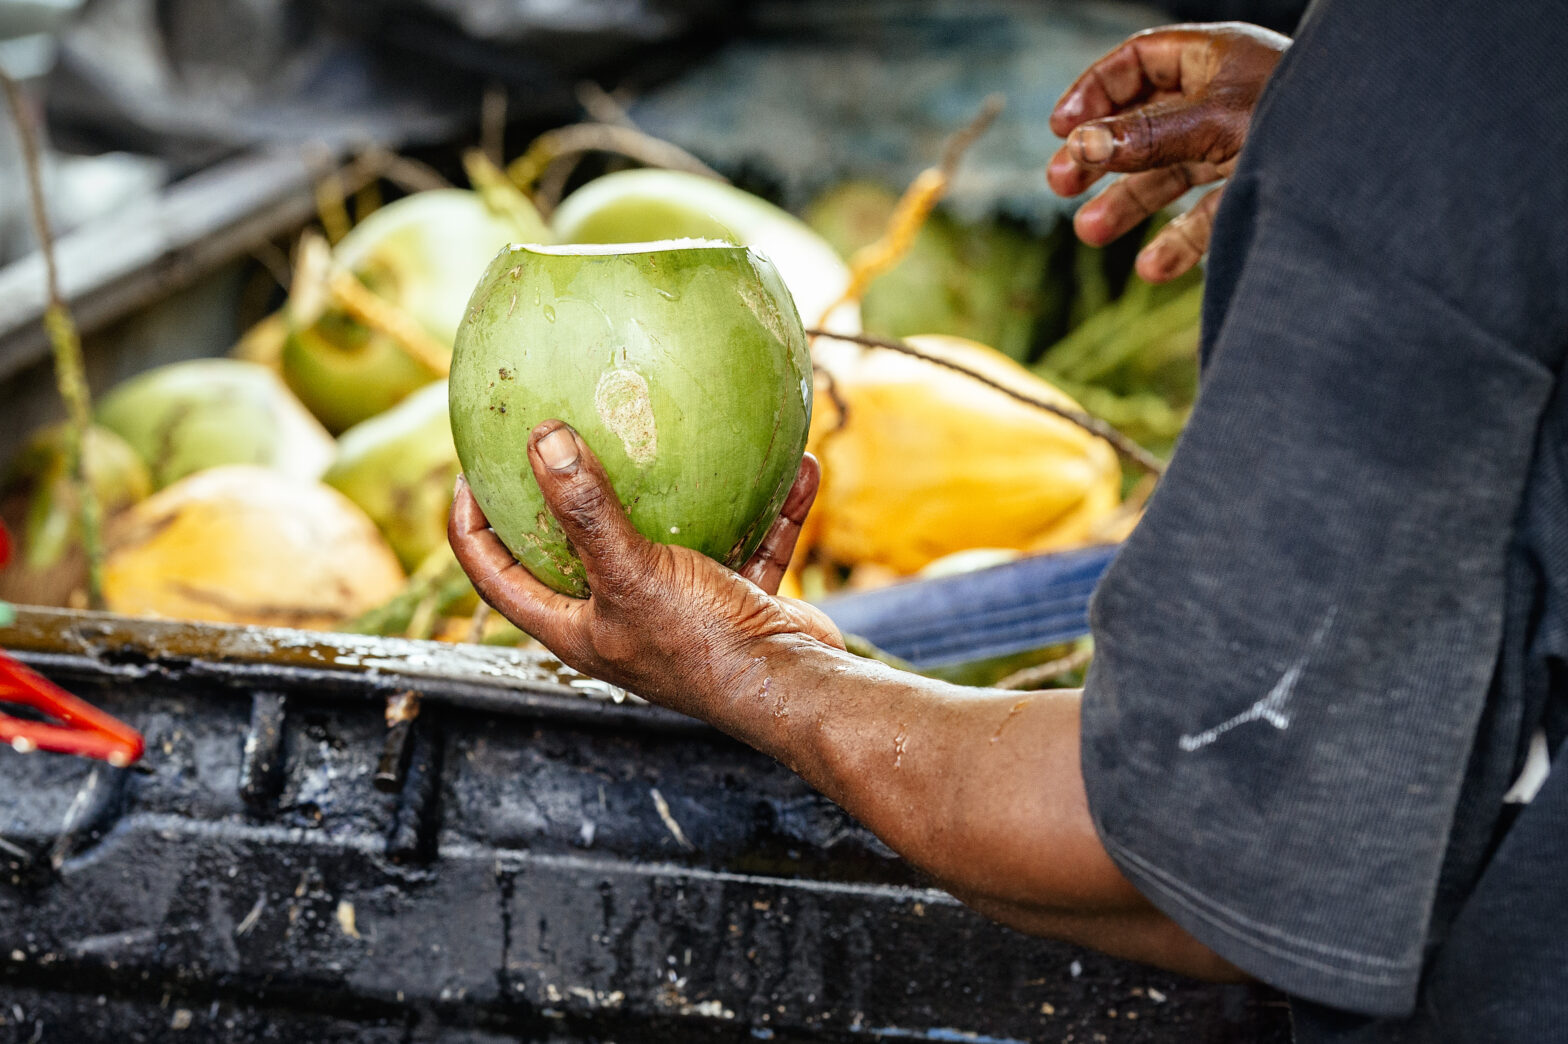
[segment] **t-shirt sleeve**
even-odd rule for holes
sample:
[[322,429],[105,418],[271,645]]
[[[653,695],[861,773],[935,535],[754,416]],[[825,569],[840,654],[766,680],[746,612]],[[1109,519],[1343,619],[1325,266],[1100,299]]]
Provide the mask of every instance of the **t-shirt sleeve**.
[[1216,228],[1204,333],[1205,374],[1195,412],[1145,517],[1100,585],[1091,612],[1097,652],[1084,692],[1082,761],[1091,809],[1107,849],[1133,883],[1189,932],[1241,968],[1293,995],[1373,1016],[1406,1014],[1414,1003],[1435,889],[1472,740],[1487,694],[1501,635],[1507,553],[1540,419],[1567,344],[1568,252],[1553,225],[1568,213],[1568,84],[1564,19],[1547,4],[1448,4],[1441,10],[1351,1],[1318,5],[1270,86]]

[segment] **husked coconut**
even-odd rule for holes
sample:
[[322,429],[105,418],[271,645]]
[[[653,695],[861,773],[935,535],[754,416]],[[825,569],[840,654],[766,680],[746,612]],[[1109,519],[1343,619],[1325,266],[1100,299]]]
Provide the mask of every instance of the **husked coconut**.
[[335,442],[271,370],[259,364],[234,359],[214,358],[193,360],[159,367],[120,383],[101,402],[96,411],[98,423],[118,434],[139,454],[150,470],[156,487],[161,488],[198,471],[225,464],[250,464],[268,467],[297,478],[316,479],[324,472],[335,454]]
[[449,422],[446,380],[421,389],[390,410],[354,426],[340,437],[337,458],[322,480],[354,501],[378,526],[407,570],[413,571],[435,551],[447,548],[446,529],[454,484],[460,468]]
[[[546,242],[550,233],[536,214],[513,206],[504,213],[492,209],[478,193],[458,188],[420,192],[382,207],[352,229],[333,250],[327,272],[296,276],[297,283],[343,271],[410,323],[440,351],[448,354],[472,288],[496,252],[513,241]],[[291,327],[281,355],[282,372],[289,385],[328,428],[338,433],[393,406],[415,390],[445,375],[438,361],[417,357],[396,337],[368,325],[331,303],[325,289],[296,286],[285,312]]]
[[324,629],[382,603],[397,593],[406,579],[396,557],[369,518],[346,497],[321,483],[254,466],[235,465],[210,469],[177,482],[123,514],[109,530],[103,592],[108,609],[119,613],[216,622]]
[[722,242],[685,240],[631,245],[538,247],[513,246],[496,258],[481,281],[457,339],[450,386],[452,432],[470,487],[497,534],[524,565],[555,589],[580,596],[589,593],[581,565],[544,502],[527,460],[530,429],[552,417],[572,424],[598,455],[632,523],[652,540],[690,547],[736,568],[753,552],[781,508],[801,461],[810,417],[813,377],[804,332],[788,291],[772,264],[752,250]]

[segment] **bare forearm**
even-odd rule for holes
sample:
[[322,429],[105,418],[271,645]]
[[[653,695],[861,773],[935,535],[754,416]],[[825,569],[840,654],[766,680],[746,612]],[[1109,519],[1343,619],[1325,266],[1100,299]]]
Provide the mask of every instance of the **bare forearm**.
[[837,631],[818,609],[772,595],[817,483],[815,460],[804,460],[781,516],[743,577],[686,548],[652,543],[633,530],[598,463],[577,435],[559,422],[547,422],[531,434],[530,458],[535,480],[581,559],[592,595],[585,602],[552,591],[520,566],[490,528],[467,487],[460,481],[448,532],[456,555],[486,600],[576,668],[708,721],[788,764],[909,859],[986,913],[1023,930],[1052,935],[1197,974],[1214,974],[1216,959],[1145,902],[1108,859],[1090,820],[1079,765],[1078,695],[1071,693],[1018,694],[961,689],[896,671],[843,652]]
[[723,703],[702,708],[712,723],[783,761],[881,837],[886,843],[978,910],[1019,930],[1078,942],[1118,954],[1209,977],[1231,977],[1232,971],[1163,916],[1127,882],[1104,851],[1090,818],[1079,765],[1079,697],[1076,691],[1017,693],[965,689],[906,674],[817,643],[791,638],[760,643]]

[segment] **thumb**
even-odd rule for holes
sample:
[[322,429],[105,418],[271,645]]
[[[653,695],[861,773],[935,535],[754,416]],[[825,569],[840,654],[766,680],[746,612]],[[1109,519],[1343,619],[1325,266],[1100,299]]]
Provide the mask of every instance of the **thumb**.
[[556,419],[537,426],[530,435],[529,453],[533,471],[546,503],[583,563],[591,594],[613,594],[645,575],[650,565],[652,544],[633,527],[597,458],[570,425]]
[[1066,140],[1069,154],[1082,165],[1116,172],[1131,173],[1185,163],[1224,163],[1239,152],[1247,130],[1248,113],[1207,98],[1193,100],[1177,99],[1151,103],[1126,113],[1089,122],[1077,127]]

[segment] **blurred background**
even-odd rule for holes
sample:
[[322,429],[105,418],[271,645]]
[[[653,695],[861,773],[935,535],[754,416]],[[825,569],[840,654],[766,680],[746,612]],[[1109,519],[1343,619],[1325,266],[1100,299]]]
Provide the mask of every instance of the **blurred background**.
[[[998,197],[1025,211],[1045,205],[1037,178],[1017,176],[1049,154],[1043,111],[1093,50],[1127,30],[1171,20],[1247,19],[1289,32],[1306,0],[1169,0],[1165,4],[978,0],[74,0],[0,0],[0,62],[47,116],[46,180],[56,229],[67,230],[240,150],[289,144],[345,151],[372,143],[398,149],[438,146],[477,134],[485,90],[504,90],[508,124],[538,128],[581,115],[577,87],[587,80],[624,99],[654,131],[796,194],[843,176],[881,173],[901,183],[919,161],[919,143],[948,133],[987,92],[1004,91],[1015,106],[980,157],[988,174],[959,193],[977,211]],[[0,263],[21,255],[32,243],[11,119],[0,112]]]
[[[1201,271],[1155,288],[1130,276],[1133,255],[1164,214],[1104,251],[1079,244],[1044,179],[1053,102],[1087,64],[1139,29],[1176,20],[1246,19],[1290,32],[1299,0],[0,0],[0,62],[40,143],[39,171],[58,263],[58,300],[51,302],[14,112],[0,106],[0,520],[16,546],[0,578],[0,648],[140,730],[147,756],[128,766],[0,746],[0,1044],[120,1044],[128,1040],[317,1041],[347,1044],[734,1044],[847,1044],[875,1040],[1280,1043],[1290,1038],[1285,1007],[1263,990],[1198,984],[1003,929],[968,912],[781,765],[694,722],[577,675],[479,601],[444,540],[458,460],[445,382],[455,336],[483,268],[507,242],[609,243],[722,235],[772,257],[814,338],[815,400],[808,439],[824,480],[784,589],[819,603],[861,654],[961,684],[1027,688],[1078,683],[1092,653],[1085,608],[1099,576],[1140,513],[1196,397]],[[792,384],[774,408],[718,419],[694,403],[679,413],[773,446],[778,415],[805,407]],[[61,394],[84,383],[94,396],[69,426]],[[698,352],[681,315],[666,340]],[[28,712],[0,687],[0,714]]]

